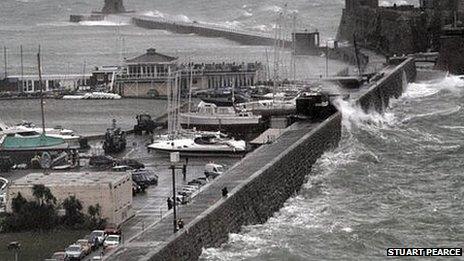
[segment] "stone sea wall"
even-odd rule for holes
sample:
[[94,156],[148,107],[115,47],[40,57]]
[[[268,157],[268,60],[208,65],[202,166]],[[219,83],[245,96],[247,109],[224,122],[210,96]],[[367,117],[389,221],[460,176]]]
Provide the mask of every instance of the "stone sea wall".
[[[167,243],[152,252],[145,260],[197,260],[203,248],[208,247],[217,247],[226,242],[230,233],[236,233],[240,231],[242,226],[263,223],[282,207],[286,200],[299,190],[306,180],[312,166],[321,155],[326,151],[336,147],[341,137],[341,123],[342,117],[341,113],[337,112],[325,121],[313,128],[296,141],[286,147],[280,154],[244,180],[238,180],[239,184],[231,191],[228,198],[219,201],[187,224],[186,228],[170,238]],[[416,70],[413,59],[401,60],[399,65],[390,71],[382,78],[357,98],[357,102],[366,110],[371,109],[383,111],[392,97],[398,97],[402,94],[406,80],[410,82],[415,80]]]

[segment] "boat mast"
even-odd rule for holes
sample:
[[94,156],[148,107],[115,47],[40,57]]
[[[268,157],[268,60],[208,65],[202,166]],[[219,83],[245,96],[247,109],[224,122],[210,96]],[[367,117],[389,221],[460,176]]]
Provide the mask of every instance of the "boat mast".
[[83,76],[82,74],[83,77],[82,82],[82,86],[86,86],[85,82],[85,78],[86,64],[86,60],[84,60],[83,69]]
[[176,129],[176,133],[178,133],[180,129],[179,115],[181,107],[180,104],[181,99],[182,81],[182,71],[180,71],[180,75],[178,71],[177,74],[176,81],[177,79],[176,86],[177,91],[176,100],[176,108],[175,113],[176,111],[176,115],[175,119],[176,119],[175,125]]
[[7,50],[5,45],[3,49],[4,53],[4,78],[6,79],[8,75],[7,70]]
[[293,76],[293,81],[294,87],[296,84],[296,56],[295,58],[296,52],[296,44],[295,40],[296,28],[297,16],[295,11],[293,14],[292,34],[292,44],[291,63],[291,68]]
[[269,81],[271,77],[270,76],[270,66],[269,57],[268,50],[267,47],[265,51],[266,63],[266,79],[267,83]]
[[189,61],[190,69],[190,73],[189,90],[188,107],[187,128],[190,128],[190,122],[191,104],[192,91],[193,81],[193,63],[192,65]]
[[168,89],[167,94],[167,107],[168,125],[168,131],[169,135],[172,135],[172,104],[171,100],[172,88],[172,77],[171,66],[169,66],[168,69],[168,80],[167,84]]
[[24,46],[20,45],[20,57],[21,73],[21,87],[20,91],[21,93],[24,89],[24,73],[23,56],[23,47]]
[[37,52],[38,70],[39,77],[40,95],[41,112],[42,120],[42,135],[46,135],[45,124],[44,105],[43,92],[42,72],[41,63],[41,53],[40,46],[39,44],[38,54]]
[[277,18],[275,27],[274,56],[274,63],[273,82],[273,101],[275,98],[278,76],[279,66],[279,54],[278,50],[279,46],[279,36],[280,24],[281,14],[280,12]]

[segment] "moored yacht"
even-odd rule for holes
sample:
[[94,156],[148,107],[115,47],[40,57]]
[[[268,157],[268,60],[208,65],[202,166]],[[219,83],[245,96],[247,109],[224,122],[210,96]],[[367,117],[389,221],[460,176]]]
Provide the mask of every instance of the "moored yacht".
[[219,132],[207,132],[189,131],[175,135],[164,135],[155,140],[153,143],[148,146],[148,150],[160,153],[164,153],[179,152],[183,156],[231,156],[244,154],[247,150],[245,141],[241,140],[237,140],[227,137],[226,135]]
[[254,115],[250,112],[237,111],[232,107],[219,107],[211,103],[200,102],[196,112],[179,113],[179,121],[182,127],[186,127],[189,128],[194,127],[200,130],[234,130],[258,127],[260,124],[261,115]]
[[[11,136],[22,137],[39,137],[43,133],[43,129],[36,126],[30,122],[24,122],[18,125],[14,126],[9,126],[1,122],[0,123],[0,137],[7,135]],[[50,137],[62,139],[71,147],[76,147],[76,148],[80,146],[79,139],[80,141],[80,136],[76,135],[74,131],[62,128],[60,125],[54,128],[45,128],[46,136]]]

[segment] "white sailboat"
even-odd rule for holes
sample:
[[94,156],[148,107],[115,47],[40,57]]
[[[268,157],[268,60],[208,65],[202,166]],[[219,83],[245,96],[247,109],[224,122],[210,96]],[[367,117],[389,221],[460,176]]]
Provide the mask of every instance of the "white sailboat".
[[155,137],[154,142],[148,146],[148,150],[160,153],[166,153],[179,152],[183,156],[224,156],[239,155],[246,152],[246,143],[242,140],[235,140],[219,132],[202,132],[195,129],[185,130],[181,129],[181,123],[185,120],[185,125],[192,125],[194,119],[188,116],[184,117],[180,116],[178,111],[180,99],[180,92],[176,75],[174,86],[171,79],[169,86],[168,95],[168,134]]

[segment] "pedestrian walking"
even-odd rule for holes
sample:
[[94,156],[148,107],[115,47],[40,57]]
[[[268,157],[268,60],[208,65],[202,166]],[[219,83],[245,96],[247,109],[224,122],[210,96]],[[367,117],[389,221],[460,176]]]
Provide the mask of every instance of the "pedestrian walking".
[[227,197],[228,195],[228,191],[227,187],[224,187],[222,190],[222,195],[223,197]]
[[168,210],[171,210],[173,207],[173,203],[171,199],[172,198],[168,198],[167,200],[167,204]]
[[184,223],[183,219],[179,219],[178,222],[178,227],[179,229],[183,229],[184,225]]

